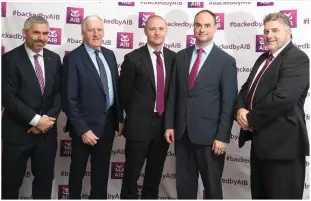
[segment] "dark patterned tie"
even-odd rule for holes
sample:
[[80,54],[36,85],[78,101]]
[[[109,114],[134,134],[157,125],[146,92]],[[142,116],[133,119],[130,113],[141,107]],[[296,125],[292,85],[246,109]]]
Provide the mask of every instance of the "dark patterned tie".
[[189,75],[190,79],[190,89],[192,89],[194,85],[197,75],[201,60],[202,54],[204,50],[202,48],[198,48],[200,49],[197,49],[197,57],[190,72],[190,77]]
[[263,67],[256,77],[249,91],[248,96],[248,110],[251,110],[252,108],[253,100],[255,91],[260,80],[263,74],[266,70],[268,67],[270,63],[273,58],[273,55],[271,54],[269,54]]
[[39,54],[35,54],[34,57],[35,71],[40,87],[42,94],[44,94],[44,89],[45,85],[42,69],[38,60],[39,55],[40,56]]
[[164,92],[165,87],[164,72],[163,62],[160,55],[162,53],[160,52],[155,52],[157,51],[153,52],[156,54],[157,58],[156,62],[157,76],[157,83],[156,100],[156,108],[157,112],[159,115],[160,116],[163,114],[164,110]]
[[109,90],[108,83],[107,75],[104,65],[103,61],[100,59],[99,54],[100,51],[99,50],[95,50],[97,64],[98,64],[100,74],[100,78],[103,86],[106,97],[106,103],[107,103],[106,107],[107,107],[106,109],[108,110],[110,106]]

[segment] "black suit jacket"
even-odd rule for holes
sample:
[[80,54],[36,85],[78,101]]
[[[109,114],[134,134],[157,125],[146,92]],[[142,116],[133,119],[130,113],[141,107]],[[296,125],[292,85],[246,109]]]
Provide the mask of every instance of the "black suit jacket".
[[218,140],[224,142],[229,142],[230,138],[231,129],[233,121],[233,115],[237,92],[237,75],[236,62],[234,58],[214,45],[197,76],[193,89],[189,89],[189,69],[194,46],[185,49],[178,52],[176,58],[176,63],[169,91],[169,97],[167,104],[165,119],[165,127],[168,129],[175,129],[175,138],[180,139],[184,133],[187,127],[189,138],[194,144],[208,145],[212,145],[214,140]]
[[[239,146],[242,147],[247,140],[252,140],[253,147],[256,155],[260,158],[265,159],[292,159],[299,154],[304,154],[309,155],[309,143],[307,134],[304,110],[304,104],[309,86],[309,59],[307,55],[296,47],[290,42],[273,61],[263,75],[258,85],[254,95],[252,110],[248,113],[247,117],[249,124],[253,129],[253,133],[241,129],[239,141]],[[249,89],[259,67],[267,57],[268,52],[261,55],[255,63],[253,69],[248,78],[240,90],[236,107],[236,112],[241,108],[247,108],[247,98]]]
[[[71,137],[81,136],[85,133],[90,130],[99,138],[104,134],[107,113],[106,109],[106,96],[98,73],[94,65],[83,44],[82,44],[64,57],[62,94],[63,108],[68,118],[67,125]],[[110,50],[104,47],[100,48],[109,66],[111,72],[114,94],[114,104],[111,109],[113,116],[110,120],[114,125],[115,130],[118,130],[118,123],[123,121],[122,118],[122,112],[119,101],[118,87],[118,72],[116,59],[114,53]]]
[[[122,106],[126,113],[126,118],[125,118],[123,134],[127,139],[136,140],[146,140],[151,138],[150,131],[152,123],[152,116],[154,113],[154,109],[156,97],[155,79],[152,61],[146,44],[142,47],[133,51],[125,56],[121,67],[120,80],[120,95]],[[165,103],[167,98],[168,88],[175,60],[176,53],[164,47],[163,49],[165,69],[166,76],[165,79]],[[163,136],[164,134],[164,127],[163,129]]]
[[[57,118],[61,110],[60,91],[60,79],[61,61],[59,55],[46,49],[43,50],[45,73],[45,87],[44,94],[42,95],[37,77],[35,71],[26,51],[24,44],[2,55],[2,104],[4,108],[2,119],[2,139],[15,143],[23,144],[26,143],[31,142],[37,138],[37,135],[28,134],[27,130],[32,127],[29,123],[34,118],[36,114],[49,116]],[[47,133],[42,134],[54,139],[57,135],[57,129],[56,124]]]

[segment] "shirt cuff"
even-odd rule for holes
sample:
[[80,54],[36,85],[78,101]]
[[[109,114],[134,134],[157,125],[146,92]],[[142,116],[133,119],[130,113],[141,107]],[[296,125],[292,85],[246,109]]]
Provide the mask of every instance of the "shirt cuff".
[[38,123],[41,117],[40,115],[36,114],[34,118],[31,120],[29,124],[33,126],[37,126]]

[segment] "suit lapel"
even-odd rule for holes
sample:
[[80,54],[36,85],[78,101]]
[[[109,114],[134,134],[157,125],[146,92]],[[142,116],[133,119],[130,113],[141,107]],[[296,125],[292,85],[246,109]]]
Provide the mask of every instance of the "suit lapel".
[[164,56],[165,70],[166,74],[165,79],[165,94],[167,93],[169,85],[170,78],[172,70],[171,71],[172,67],[171,59],[169,55],[169,52],[164,46],[163,50]]
[[142,56],[141,58],[143,62],[144,65],[143,65],[146,69],[148,75],[154,90],[154,92],[156,91],[155,82],[155,76],[154,74],[152,61],[148,50],[147,45],[145,45],[145,46],[141,48],[141,52]]
[[185,76],[185,80],[187,89],[190,90],[189,85],[189,71],[191,63],[192,53],[193,55],[194,46],[192,46],[186,50],[185,59],[185,69],[184,67],[185,73],[184,72]]
[[206,59],[202,65],[202,66],[199,72],[198,73],[194,83],[193,89],[190,91],[194,92],[199,84],[201,80],[206,79],[206,74],[207,76],[209,69],[213,66],[211,65],[216,65],[213,63],[213,59],[217,58],[218,51],[217,47],[214,43],[214,45],[211,51]]
[[88,68],[91,72],[91,73],[99,86],[104,94],[105,94],[104,89],[101,82],[100,78],[95,66],[94,65],[89,55],[88,54],[88,53],[82,43],[83,52],[84,50],[83,58],[82,58],[84,62]]
[[48,91],[51,85],[53,77],[49,75],[51,75],[51,69],[52,71],[51,66],[52,68],[51,63],[51,61],[50,56],[46,50],[44,48],[43,53],[44,64],[45,74],[45,85],[43,97],[44,95],[44,98],[47,93],[45,92]]
[[42,93],[40,87],[39,82],[37,77],[33,66],[29,58],[25,48],[24,44],[20,46],[20,58],[21,66],[26,70],[22,71],[26,74],[25,75],[31,84],[34,88],[34,89],[38,95],[42,96]]

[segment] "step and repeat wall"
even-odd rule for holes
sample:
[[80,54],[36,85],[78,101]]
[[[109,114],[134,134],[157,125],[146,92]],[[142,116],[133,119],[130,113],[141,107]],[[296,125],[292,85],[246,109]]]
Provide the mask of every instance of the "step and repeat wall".
[[[33,15],[40,15],[46,18],[50,24],[49,40],[47,48],[59,54],[62,58],[66,54],[81,44],[81,30],[80,25],[84,17],[95,14],[100,16],[104,21],[105,34],[102,45],[114,51],[119,65],[123,62],[124,55],[146,44],[143,28],[148,17],[155,14],[163,17],[168,22],[168,34],[164,45],[176,52],[195,43],[193,35],[193,20],[196,13],[204,8],[215,12],[218,29],[214,39],[216,45],[234,57],[237,61],[238,80],[239,88],[246,80],[256,59],[266,50],[263,41],[263,19],[266,14],[273,12],[281,12],[286,14],[291,20],[294,44],[304,51],[310,56],[310,42],[311,37],[310,14],[311,6],[308,1],[281,1],[267,2],[245,1],[197,1],[193,2],[181,1],[146,1],[121,2],[109,0],[111,1],[84,2],[24,3],[2,2],[1,39],[2,54],[20,45],[24,42],[22,31],[24,20]],[[249,156],[250,144],[248,143],[242,149],[238,148],[239,129],[238,125],[234,123],[226,157],[226,161],[222,179],[224,198],[229,199],[250,199],[250,160]],[[66,122],[66,116],[61,112],[58,121],[58,148],[55,167],[55,176],[52,194],[52,199],[68,199],[68,182],[71,148],[71,140],[68,134],[63,132],[63,128]],[[111,155],[111,160],[108,193],[108,199],[119,199],[125,160],[124,153],[125,137],[116,137]],[[159,199],[176,199],[175,168],[175,158],[174,147],[170,146],[167,156],[160,186]],[[31,172],[29,163],[20,192],[20,199],[31,199],[31,187],[33,176]],[[82,198],[87,199],[89,195],[90,185],[90,165],[88,164],[83,183]],[[307,168],[304,195],[304,199],[309,199],[309,157],[306,161]],[[310,110],[308,110],[310,103],[309,93],[305,105],[306,119],[309,131]],[[204,188],[199,178],[198,198],[203,200]],[[144,174],[144,169],[138,182],[138,188],[141,192]]]

